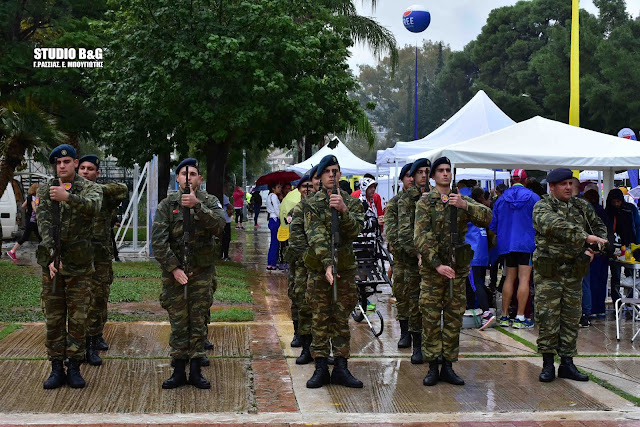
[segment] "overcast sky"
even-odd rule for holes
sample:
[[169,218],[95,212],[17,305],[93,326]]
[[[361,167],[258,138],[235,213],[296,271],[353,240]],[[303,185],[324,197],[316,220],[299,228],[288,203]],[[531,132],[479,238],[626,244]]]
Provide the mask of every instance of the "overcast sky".
[[[371,0],[355,0],[360,15],[373,17],[382,25],[390,29],[395,36],[400,47],[410,44],[414,45],[423,39],[443,42],[450,45],[453,50],[460,50],[469,42],[475,39],[480,32],[485,23],[490,11],[499,7],[516,4],[516,0],[421,0],[378,0],[376,10],[372,11],[370,6]],[[432,17],[431,23],[428,29],[421,34],[415,35],[404,28],[402,21],[402,14],[410,5],[419,4],[427,7]],[[365,46],[357,45],[352,48],[352,56],[348,62],[356,75],[358,74],[357,64],[364,64],[375,65],[377,61]],[[636,18],[640,13],[640,0],[627,0],[627,12]],[[591,0],[581,0],[580,7],[596,15],[598,11]]]

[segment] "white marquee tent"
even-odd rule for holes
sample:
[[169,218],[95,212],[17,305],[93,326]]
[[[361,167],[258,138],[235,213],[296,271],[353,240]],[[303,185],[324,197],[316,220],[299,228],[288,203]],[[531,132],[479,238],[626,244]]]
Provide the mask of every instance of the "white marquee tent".
[[399,142],[392,148],[377,151],[376,163],[380,171],[384,172],[395,167],[396,163],[401,167],[406,163],[409,156],[428,150],[442,147],[471,139],[515,124],[488,96],[482,89],[462,108],[444,124],[427,136],[419,140],[408,142]]
[[340,168],[343,175],[364,175],[365,173],[376,174],[376,165],[364,161],[356,156],[340,141],[333,150],[327,144],[308,159],[300,163],[286,167],[286,170],[294,171],[302,175],[314,166],[318,164],[326,155],[332,154],[336,156],[340,164]]

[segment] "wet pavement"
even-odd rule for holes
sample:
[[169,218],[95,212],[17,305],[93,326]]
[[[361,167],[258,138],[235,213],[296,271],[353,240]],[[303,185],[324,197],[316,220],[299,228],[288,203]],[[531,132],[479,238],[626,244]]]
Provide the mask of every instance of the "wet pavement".
[[[379,295],[376,302],[386,322],[383,334],[375,339],[365,322],[351,321],[353,358],[349,362],[350,370],[366,384],[360,391],[332,385],[315,390],[307,389],[305,383],[313,371],[313,365],[297,366],[294,359],[300,351],[289,346],[293,334],[285,272],[265,272],[268,228],[238,232],[239,240],[232,243],[231,256],[234,261],[243,261],[255,274],[251,275],[255,321],[236,324],[215,323],[209,326],[209,337],[215,348],[208,353],[212,365],[202,371],[212,383],[212,390],[200,390],[190,387],[163,391],[159,385],[171,372],[168,356],[169,324],[162,322],[108,323],[104,335],[111,346],[101,367],[82,367],[89,386],[83,391],[67,388],[51,391],[42,390],[41,385],[49,370],[44,347],[44,324],[28,324],[0,341],[0,425],[47,424],[54,425],[59,423],[153,425],[228,423],[284,425],[299,424],[329,425],[442,423],[446,425],[612,425],[640,425],[640,408],[594,382],[578,383],[559,379],[551,383],[540,383],[537,379],[542,361],[528,346],[496,329],[484,331],[465,329],[461,336],[461,358],[454,368],[468,383],[462,387],[443,384],[428,388],[421,385],[428,366],[410,364],[410,349],[397,349],[399,330],[390,295]],[[640,396],[640,342],[615,341],[615,321],[596,320],[592,328],[580,330],[578,364],[615,387],[635,396]],[[537,330],[506,329],[529,343],[535,343]],[[624,325],[623,336],[631,326],[628,322]]]

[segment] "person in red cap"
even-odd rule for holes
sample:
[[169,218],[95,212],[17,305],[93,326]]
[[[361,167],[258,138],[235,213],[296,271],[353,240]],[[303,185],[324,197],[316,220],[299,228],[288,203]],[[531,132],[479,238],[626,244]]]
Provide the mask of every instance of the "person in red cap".
[[[533,320],[525,318],[524,314],[529,295],[529,287],[532,269],[533,253],[535,249],[535,232],[532,218],[534,205],[540,200],[539,196],[524,186],[527,175],[524,169],[513,169],[511,181],[512,186],[504,191],[503,196],[496,200],[493,210],[493,216],[489,229],[497,234],[497,247],[499,255],[505,255],[507,271],[505,280],[502,290],[502,316],[499,320],[499,326],[511,326],[515,328],[533,328]],[[516,317],[512,322],[509,317],[509,308],[513,295],[516,277],[519,281],[517,296],[518,305]]]

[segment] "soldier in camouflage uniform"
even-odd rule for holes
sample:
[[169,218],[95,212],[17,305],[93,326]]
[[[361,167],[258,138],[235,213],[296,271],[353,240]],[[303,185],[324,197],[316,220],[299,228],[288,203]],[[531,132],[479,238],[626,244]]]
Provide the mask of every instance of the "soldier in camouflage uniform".
[[[357,292],[355,282],[356,263],[352,244],[364,225],[364,214],[361,202],[342,190],[337,194],[330,194],[334,186],[340,180],[341,174],[337,158],[331,154],[324,157],[318,165],[316,174],[320,177],[322,188],[312,196],[304,206],[304,230],[309,246],[303,258],[312,278],[308,285],[307,296],[312,312],[312,345],[311,350],[316,366],[314,374],[307,382],[307,388],[318,388],[329,382],[355,388],[362,388],[362,382],[353,377],[347,366],[347,360],[350,355],[350,341],[349,316],[357,301]],[[331,247],[331,224],[332,212],[331,208],[335,208],[339,214],[340,239],[337,256],[337,267],[338,275],[337,283],[333,283]],[[328,360],[332,347],[335,360],[333,372],[329,375]],[[338,301],[334,303],[332,286],[337,286]]]
[[[152,246],[155,257],[162,267],[162,289],[160,300],[162,307],[167,310],[171,326],[170,345],[174,368],[172,376],[162,383],[162,388],[171,389],[187,384],[185,371],[186,363],[190,359],[190,371],[188,383],[198,388],[211,388],[210,384],[201,374],[202,359],[205,355],[204,350],[204,341],[207,334],[206,321],[216,284],[215,253],[213,235],[221,236],[226,225],[221,205],[217,198],[199,189],[200,176],[197,161],[193,159],[184,159],[176,169],[176,178],[182,191],[171,193],[158,206],[152,228]],[[185,254],[183,222],[183,206],[191,209],[192,226],[186,263],[189,267],[189,271],[185,272]],[[187,183],[187,165],[189,172],[190,194],[183,193]],[[184,295],[185,289],[187,285],[187,299]]]
[[[45,389],[56,389],[66,382],[73,388],[83,388],[86,384],[80,373],[80,365],[85,356],[85,340],[87,311],[90,301],[91,276],[94,272],[91,233],[93,218],[100,212],[102,197],[102,189],[97,185],[77,175],[75,171],[78,164],[75,148],[67,144],[55,147],[49,158],[50,163],[55,164],[58,177],[39,187],[36,200],[36,212],[39,231],[42,239],[37,251],[37,259],[42,268],[42,286],[41,301],[46,323],[46,344],[48,356],[52,363],[52,372],[43,385]],[[59,204],[59,231],[60,253],[56,254],[56,245],[54,233],[54,215],[53,210],[55,201]],[[62,361],[68,357],[68,368],[66,378]],[[56,262],[56,255],[60,256],[60,264]]]
[[398,225],[396,250],[401,250],[401,257],[405,264],[404,277],[409,313],[408,329],[411,335],[412,348],[411,364],[423,364],[422,349],[422,323],[419,303],[420,283],[419,254],[414,245],[414,231],[415,207],[422,194],[429,191],[429,185],[428,180],[431,163],[429,159],[422,158],[415,161],[409,170],[408,175],[414,178],[414,185],[402,193],[398,201]]
[[[103,337],[103,332],[107,317],[107,306],[113,275],[112,263],[113,257],[113,248],[111,236],[112,230],[111,224],[113,215],[120,204],[127,196],[128,190],[126,184],[116,183],[101,184],[103,196],[100,213],[94,219],[92,244],[94,252],[94,266],[95,270],[90,291],[91,295],[91,302],[87,314],[86,346],[87,350],[86,359],[90,365],[97,366],[102,364],[102,360],[98,354],[97,350],[107,350],[108,346]],[[79,159],[78,173],[84,178],[95,183],[100,173],[100,159],[95,155],[86,155]]]
[[[468,197],[451,192],[450,186],[452,178],[450,162],[445,156],[434,161],[431,174],[436,182],[435,188],[421,198],[416,205],[414,239],[416,248],[421,256],[420,263],[421,282],[420,301],[424,339],[422,350],[425,358],[429,363],[429,370],[423,381],[425,386],[434,386],[440,379],[455,385],[463,385],[464,381],[452,370],[452,363],[458,360],[459,344],[459,336],[466,304],[466,279],[469,274],[473,251],[468,243],[464,243],[469,221],[478,227],[488,227],[493,214],[490,209]],[[452,245],[451,221],[452,209],[456,209],[458,234],[458,241]],[[438,362],[442,359],[442,369],[438,373]],[[452,264],[452,250],[456,263]],[[441,312],[443,320],[441,325]]]
[[582,279],[589,271],[589,263],[593,260],[594,250],[584,246],[593,244],[598,251],[606,244],[607,228],[586,200],[572,196],[572,170],[559,168],[549,172],[547,178],[550,188],[550,194],[545,196],[533,208],[533,224],[536,231],[536,249],[534,253],[534,277],[536,286],[535,303],[536,322],[539,326],[538,344],[538,352],[543,355],[543,368],[538,380],[548,382],[555,380],[554,355],[561,356],[561,364],[558,370],[558,377],[581,381],[588,381],[588,376],[578,371],[573,362],[573,356],[577,354],[577,339],[581,315]]
[[290,283],[290,297],[295,305],[297,311],[291,315],[297,317],[297,326],[302,348],[302,352],[296,360],[296,364],[307,364],[314,360],[311,355],[310,346],[312,341],[311,328],[311,310],[306,298],[308,271],[304,264],[303,255],[308,246],[304,230],[303,208],[307,198],[314,193],[310,175],[305,175],[299,180],[298,189],[301,194],[301,200],[291,211],[288,216],[290,233],[289,244],[286,250],[285,258],[293,272],[293,283]]
[[397,345],[398,348],[407,348],[411,347],[411,336],[409,332],[409,317],[410,313],[409,294],[405,277],[406,264],[404,259],[405,255],[401,245],[398,242],[398,201],[403,193],[413,186],[414,181],[413,177],[408,174],[413,163],[404,164],[398,179],[402,182],[402,189],[387,203],[384,215],[384,221],[388,246],[389,251],[393,254],[392,268],[393,276],[393,294],[396,300],[396,318],[399,322],[401,331],[401,335]]

